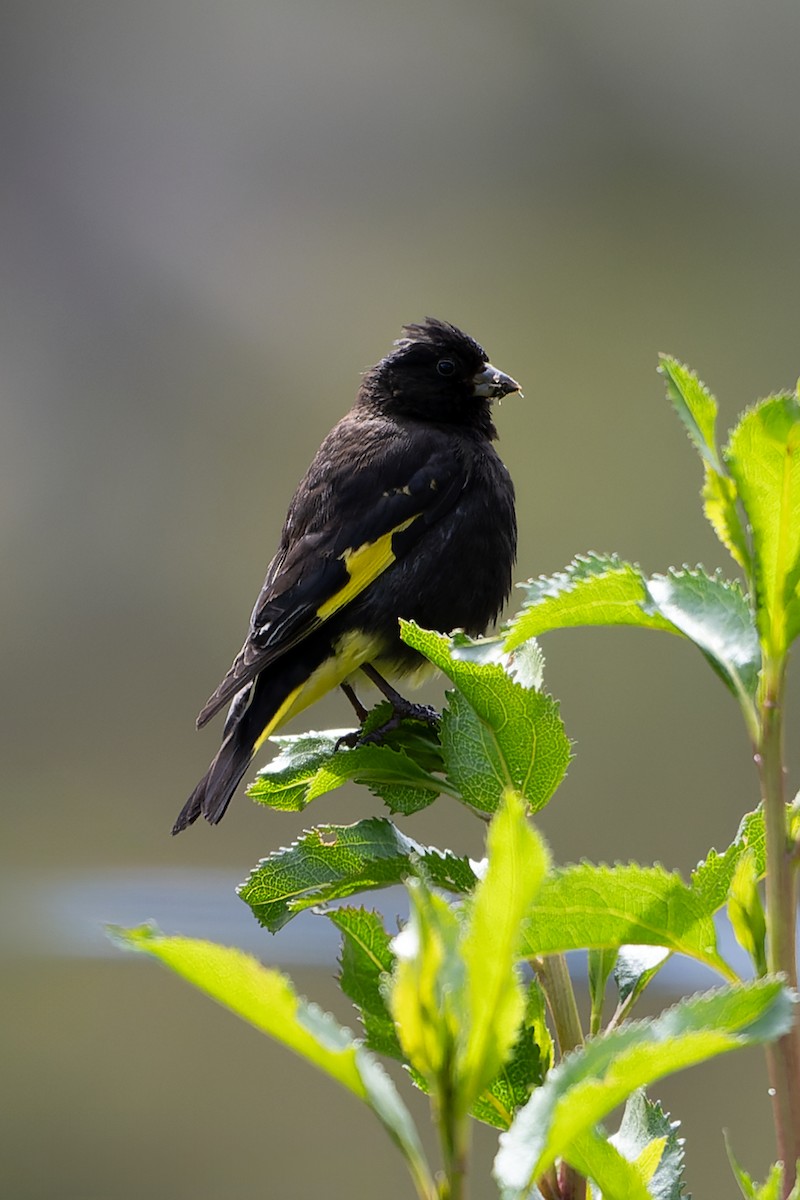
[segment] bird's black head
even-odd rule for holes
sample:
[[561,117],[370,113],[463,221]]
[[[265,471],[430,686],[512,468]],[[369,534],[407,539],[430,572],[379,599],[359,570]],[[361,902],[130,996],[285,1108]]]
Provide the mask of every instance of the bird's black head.
[[403,337],[395,342],[393,351],[365,374],[359,396],[359,402],[394,414],[439,423],[470,426],[483,430],[490,436],[495,436],[490,414],[491,401],[520,388],[515,381],[489,364],[487,354],[476,341],[451,324],[429,317],[423,323],[404,326]]

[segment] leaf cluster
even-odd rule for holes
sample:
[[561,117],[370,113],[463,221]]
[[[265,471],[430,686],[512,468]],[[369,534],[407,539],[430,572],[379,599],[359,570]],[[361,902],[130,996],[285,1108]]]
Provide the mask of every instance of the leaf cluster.
[[[688,881],[658,865],[556,864],[528,819],[551,801],[568,767],[572,752],[556,701],[543,690],[543,657],[536,639],[557,628],[626,625],[669,634],[694,644],[738,703],[753,745],[762,745],[768,682],[800,631],[800,402],[795,394],[772,396],[745,413],[721,450],[716,440],[717,403],[693,372],[667,356],[660,365],[672,403],[702,459],[704,512],[743,576],[734,580],[696,566],[650,575],[613,555],[586,554],[558,573],[522,584],[522,608],[497,638],[447,637],[403,621],[402,638],[443,673],[450,684],[439,730],[406,719],[379,744],[343,746],[340,729],[274,738],[279,752],[248,789],[252,799],[272,809],[298,811],[350,781],[367,788],[389,811],[348,825],[321,824],[261,860],[238,890],[258,921],[274,934],[307,908],[333,923],[341,935],[340,986],[353,1005],[362,1029],[357,1037],[296,994],[289,980],[236,950],[164,935],[148,927],[115,932],[122,944],[155,957],[241,1017],[315,1064],[370,1108],[403,1154],[420,1198],[460,1200],[472,1119],[501,1131],[494,1175],[503,1200],[585,1195],[585,1179],[595,1200],[681,1200],[683,1148],[675,1126],[643,1090],[666,1075],[733,1050],[783,1037],[794,1026],[794,994],[767,969],[770,934],[759,887],[769,869],[770,823],[761,806],[746,815],[729,847],[708,852]],[[411,839],[395,822],[432,804],[440,795],[462,804],[487,824],[486,857],[480,862]],[[721,985],[646,1020],[630,1020],[631,1010],[672,954],[684,955],[717,973]],[[429,1098],[441,1142],[442,1176],[430,1167],[414,1122],[380,1059],[399,1061]],[[344,901],[393,884],[406,886],[411,914],[398,935],[386,929],[378,912]],[[724,909],[752,965],[754,978],[742,979],[719,951],[715,919]],[[563,955],[587,953],[590,1010],[588,1035],[583,1031]],[[763,1200],[790,1194],[777,1165],[761,1188],[730,1158],[743,1196]],[[786,838],[799,825],[796,810],[781,804],[778,816]],[[603,1124],[621,1104],[625,1112],[615,1133]],[[370,714],[367,727],[384,723],[382,704]]]

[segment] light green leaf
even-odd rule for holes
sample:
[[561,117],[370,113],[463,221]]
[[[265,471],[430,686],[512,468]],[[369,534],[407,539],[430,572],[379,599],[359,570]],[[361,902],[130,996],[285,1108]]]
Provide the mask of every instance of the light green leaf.
[[393,940],[391,948],[395,956],[395,970],[387,990],[389,1006],[405,1057],[437,1096],[453,1086],[454,1066],[463,1029],[467,999],[466,968],[459,952],[460,924],[456,913],[443,898],[428,889],[421,880],[408,880],[408,889],[411,905],[410,917],[405,927]]
[[614,555],[601,556],[593,553],[575,558],[564,570],[550,577],[541,577],[519,585],[525,594],[522,611],[513,618],[507,629],[505,643],[507,650],[514,650],[528,639],[557,628],[592,626],[628,625],[677,633],[676,627],[647,604],[650,599],[645,579],[639,566],[624,562]]
[[728,902],[728,913],[734,933],[739,943],[754,963],[757,974],[764,975],[767,971],[766,948],[766,919],[758,888],[758,871],[754,854],[750,851],[745,851],[737,862],[731,883]]
[[368,1105],[377,1116],[405,1156],[421,1196],[435,1196],[436,1192],[413,1121],[388,1076],[376,1061],[353,1038],[349,1030],[295,992],[289,979],[275,969],[268,969],[251,956],[239,950],[194,939],[162,935],[151,926],[130,929],[112,928],[112,935],[122,947],[140,951],[154,957],[229,1010],[313,1064]]
[[717,448],[715,428],[718,408],[716,399],[693,372],[670,356],[661,355],[659,371],[666,379],[668,396],[703,460],[705,477],[703,492],[705,513],[717,535],[738,563],[749,573],[750,565],[750,552],[737,504],[737,493],[734,481],[726,474]]
[[[784,1168],[781,1162],[772,1164],[764,1184],[758,1185],[746,1171],[739,1165],[734,1156],[727,1133],[724,1137],[728,1159],[742,1195],[747,1200],[781,1200],[783,1193]],[[797,1165],[797,1180],[789,1195],[788,1200],[800,1200],[800,1161]]]
[[745,571],[749,580],[752,568],[751,553],[746,531],[741,518],[738,503],[738,495],[735,483],[728,475],[715,472],[709,465],[705,463],[705,475],[702,493],[704,504],[704,512],[719,539],[735,560]]
[[737,863],[746,852],[752,854],[758,878],[762,878],[766,870],[766,841],[763,811],[760,807],[742,817],[735,839],[727,849],[720,854],[715,849],[710,850],[706,859],[699,864],[692,873],[691,886],[709,912],[714,913],[723,907],[727,900]]
[[500,1136],[500,1149],[495,1161],[495,1174],[506,1200],[525,1197],[532,1184],[561,1157],[569,1158],[573,1144],[637,1089],[674,1072],[734,1049],[777,1038],[789,1030],[794,1018],[792,994],[778,980],[771,979],[740,985],[684,1000],[652,1021],[632,1022],[603,1037],[596,1038],[563,1059],[520,1112],[508,1132]]
[[321,825],[305,833],[291,846],[277,851],[261,861],[238,890],[239,897],[248,904],[259,922],[274,933],[300,911],[369,890],[401,883],[410,875],[421,874],[437,886],[459,893],[469,892],[477,881],[468,859],[422,845],[405,836],[390,821],[380,818],[369,818],[347,826]]
[[711,914],[702,901],[678,876],[659,866],[619,865],[613,868],[584,863],[554,871],[548,875],[525,921],[522,948],[525,956],[534,957],[577,949],[618,947],[629,944],[660,946],[703,962],[729,979],[736,979],[735,975],[717,952],[715,928]]
[[460,951],[466,968],[466,1041],[458,1057],[458,1100],[468,1109],[498,1072],[516,1041],[525,1008],[524,992],[516,969],[522,919],[538,892],[547,871],[549,857],[545,845],[526,820],[524,803],[514,792],[508,791],[490,826],[487,837],[488,867],[467,908]]
[[674,571],[646,579],[638,567],[615,558],[592,555],[574,560],[562,573],[525,584],[526,599],[523,611],[513,618],[506,635],[506,647],[515,649],[529,636],[537,636],[551,629],[582,625],[628,625],[680,634],[695,643],[741,705],[751,730],[756,720],[754,703],[761,661],[761,651],[749,601],[738,583],[723,579],[719,574],[709,575],[701,568]]
[[[406,748],[400,743],[336,748],[345,730],[333,730],[270,738],[279,748],[279,754],[263,768],[247,791],[251,798],[274,809],[300,812],[312,801],[350,781],[362,784],[386,803],[390,810],[410,814],[430,805],[446,785],[432,773],[444,769],[433,730],[426,739],[407,722],[408,729],[394,733],[395,742],[405,734],[414,739]],[[389,706],[379,705],[378,710],[386,710]]]
[[718,407],[716,399],[695,373],[672,356],[661,354],[659,358],[658,372],[665,378],[668,396],[693,443],[703,459],[714,471],[721,472],[723,468],[717,448],[715,430]]
[[520,793],[534,812],[546,804],[563,777],[572,754],[555,700],[514,680],[513,665],[507,670],[497,662],[476,662],[473,650],[463,635],[454,640],[422,629],[410,622],[401,622],[402,639],[443,671],[458,689],[448,694],[448,708],[442,717],[441,744],[448,778],[466,803],[484,813],[494,813],[509,786]]
[[546,1023],[546,1005],[543,991],[535,977],[528,984],[526,1010],[515,1044],[497,1076],[477,1100],[470,1110],[473,1117],[497,1128],[508,1129],[516,1112],[528,1099],[533,1088],[542,1084],[553,1064],[553,1042]]
[[768,398],[746,412],[731,434],[724,456],[735,480],[752,532],[756,605],[759,625],[769,656],[779,659],[788,647],[790,623],[786,609],[794,599],[800,573],[800,404],[796,396],[787,393]]
[[565,1157],[572,1167],[595,1183],[600,1190],[602,1200],[653,1200],[652,1194],[646,1185],[643,1168],[638,1164],[627,1160],[609,1139],[590,1129],[585,1129],[574,1138]]

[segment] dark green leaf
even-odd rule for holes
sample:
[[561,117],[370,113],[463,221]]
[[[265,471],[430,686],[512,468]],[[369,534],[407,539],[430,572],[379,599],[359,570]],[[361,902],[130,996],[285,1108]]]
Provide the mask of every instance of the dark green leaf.
[[[271,738],[280,748],[279,754],[259,772],[257,779],[248,787],[248,796],[275,809],[301,811],[312,801],[351,780],[364,785],[394,810],[407,814],[418,811],[431,803],[446,785],[432,774],[432,770],[442,770],[441,758],[433,730],[426,736],[418,722],[409,721],[391,735],[395,740],[385,744],[335,748],[344,731],[334,730]],[[388,709],[382,704],[375,711],[383,715]]]
[[755,722],[755,699],[761,662],[761,652],[753,614],[748,599],[737,582],[724,580],[718,573],[710,577],[701,567],[691,570],[685,568],[680,571],[670,571],[666,576],[656,575],[648,581],[647,588],[654,608],[697,646]]
[[534,812],[545,805],[562,779],[570,759],[570,745],[563,728],[557,703],[542,693],[514,681],[512,666],[507,670],[497,662],[476,662],[474,652],[463,636],[455,640],[423,630],[412,623],[402,622],[402,638],[440,668],[456,686],[457,691],[448,693],[448,708],[442,718],[441,741],[447,776],[467,804],[484,813],[494,813],[508,787],[518,791]]
[[467,859],[420,845],[404,835],[387,819],[369,818],[348,826],[322,825],[307,832],[290,847],[278,850],[262,861],[238,890],[240,897],[250,906],[260,923],[274,933],[301,910],[368,890],[400,883],[410,876],[422,875],[438,886],[459,892],[471,890],[477,880]]
[[684,1194],[683,1174],[684,1160],[683,1140],[678,1137],[679,1122],[671,1122],[658,1102],[650,1102],[643,1090],[637,1090],[628,1098],[620,1127],[611,1140],[628,1161],[643,1163],[643,1157],[653,1152],[658,1156],[652,1174],[648,1173],[647,1188],[654,1200],[683,1200]]
[[379,914],[362,908],[341,907],[327,910],[325,914],[342,933],[339,982],[342,990],[356,1006],[365,1032],[365,1041],[369,1049],[400,1061],[405,1061],[396,1034],[394,1023],[383,996],[382,983],[391,972],[395,961],[390,946],[390,937],[383,927]]

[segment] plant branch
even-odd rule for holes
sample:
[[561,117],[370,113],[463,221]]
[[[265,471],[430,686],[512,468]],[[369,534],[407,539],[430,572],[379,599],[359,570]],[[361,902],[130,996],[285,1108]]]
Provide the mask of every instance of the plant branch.
[[[796,928],[796,878],[787,831],[783,750],[783,718],[785,662],[784,656],[780,663],[768,659],[763,666],[760,733],[755,758],[758,768],[765,821],[767,866],[766,893],[768,940],[768,965],[770,972],[785,975],[791,987],[797,988]],[[785,1164],[784,1196],[788,1198],[793,1186],[795,1165],[800,1157],[800,1030],[796,1021],[793,1030],[767,1048],[767,1061],[779,1156]]]
[[[534,965],[546,997],[553,1020],[561,1057],[584,1044],[583,1032],[574,991],[564,955],[550,955],[537,960]],[[586,1181],[574,1168],[562,1161],[557,1175],[558,1195],[564,1200],[584,1200],[586,1193]]]
[[440,1200],[465,1200],[470,1128],[468,1121],[460,1111],[453,1084],[452,1062],[442,1072],[438,1094],[436,1117],[442,1154],[443,1174],[439,1189]]

